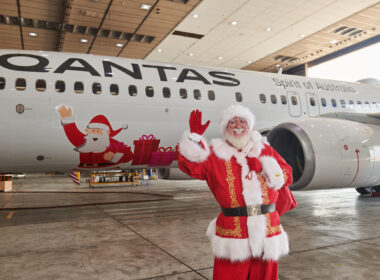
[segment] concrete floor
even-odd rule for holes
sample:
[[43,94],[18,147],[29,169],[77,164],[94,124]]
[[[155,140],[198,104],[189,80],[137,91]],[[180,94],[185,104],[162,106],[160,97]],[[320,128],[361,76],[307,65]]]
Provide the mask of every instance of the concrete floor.
[[[208,224],[220,211],[205,183],[194,180],[184,181],[166,181],[158,180],[147,186],[125,186],[88,189],[87,185],[75,186],[68,177],[56,176],[31,177],[14,181],[13,190],[20,193],[0,193],[0,232],[1,236],[0,251],[0,279],[212,279],[213,258],[205,232]],[[354,189],[337,189],[333,190],[303,191],[293,192],[300,206],[282,217],[282,223],[290,238],[291,255],[281,259],[279,268],[280,280],[301,279],[352,279],[359,280],[380,279],[380,197],[360,197]],[[16,207],[48,207],[39,209],[3,210]],[[121,201],[125,203],[91,205],[105,202],[112,203]],[[150,193],[169,195],[174,197],[157,196]],[[69,206],[78,204],[88,204],[84,206]],[[40,193],[24,193],[37,190]],[[56,208],[50,206],[66,206]]]

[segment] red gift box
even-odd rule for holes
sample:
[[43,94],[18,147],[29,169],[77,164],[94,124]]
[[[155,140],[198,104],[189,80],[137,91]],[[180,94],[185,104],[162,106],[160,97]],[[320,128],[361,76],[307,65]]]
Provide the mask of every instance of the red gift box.
[[169,166],[178,156],[178,152],[176,151],[171,147],[163,148],[165,147],[160,147],[158,151],[152,153],[151,162],[150,160],[149,166],[155,166],[153,167],[160,166]]
[[134,153],[132,163],[132,165],[142,165],[149,164],[151,160],[152,154],[154,152],[158,151],[158,147],[160,142],[160,140],[155,138],[152,134],[148,135],[142,135],[139,139],[134,141]]

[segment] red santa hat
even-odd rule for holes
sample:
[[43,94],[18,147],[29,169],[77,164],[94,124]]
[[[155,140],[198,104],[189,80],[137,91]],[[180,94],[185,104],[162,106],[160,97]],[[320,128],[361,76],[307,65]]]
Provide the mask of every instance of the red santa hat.
[[237,117],[245,119],[247,121],[249,128],[249,130],[253,130],[255,122],[255,117],[250,110],[250,109],[241,105],[231,105],[226,109],[224,110],[221,116],[220,121],[220,130],[223,134],[224,133],[228,123],[232,118]]
[[120,133],[122,129],[127,129],[128,125],[126,124],[121,126],[123,127],[116,130],[113,130],[111,125],[108,120],[104,115],[98,115],[93,118],[92,119],[87,126],[87,128],[93,128],[105,130],[109,130],[110,132],[110,137],[113,137]]

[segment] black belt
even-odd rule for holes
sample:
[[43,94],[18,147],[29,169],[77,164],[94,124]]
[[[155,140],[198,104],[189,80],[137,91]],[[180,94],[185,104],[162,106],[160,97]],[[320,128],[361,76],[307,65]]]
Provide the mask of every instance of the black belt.
[[245,207],[227,208],[222,208],[222,212],[224,216],[253,216],[274,212],[276,209],[276,205],[274,202],[273,204],[263,205],[249,205]]

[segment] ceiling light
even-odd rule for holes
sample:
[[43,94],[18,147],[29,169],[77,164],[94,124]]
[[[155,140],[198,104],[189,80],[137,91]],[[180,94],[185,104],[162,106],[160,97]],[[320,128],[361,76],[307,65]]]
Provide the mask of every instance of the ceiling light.
[[230,24],[234,26],[237,25],[237,21],[232,21]]
[[118,44],[117,42],[116,47],[123,47],[123,44],[119,43]]
[[82,39],[84,38],[80,39],[80,42],[83,43],[87,43],[89,41],[86,39]]
[[162,52],[162,49],[157,49],[157,52]]
[[188,56],[194,56],[194,54],[193,53],[189,53]]
[[250,60],[248,60],[247,63],[250,64],[253,62]]
[[276,67],[280,67],[282,65],[278,64],[277,63]]
[[29,36],[34,37],[38,36],[37,35],[37,33],[33,32],[29,32]]
[[198,14],[195,14],[191,17],[196,18],[200,17],[199,16]]
[[268,32],[272,31],[271,30],[271,27],[267,27],[266,30]]
[[300,34],[299,36],[300,38],[304,38],[305,36],[305,34]]
[[219,55],[218,60],[222,60],[223,58],[224,57],[220,56]]
[[329,42],[332,44],[334,44],[338,42],[338,40],[333,40]]
[[140,9],[145,10],[149,10],[151,7],[151,5],[147,4],[142,4],[140,8]]

